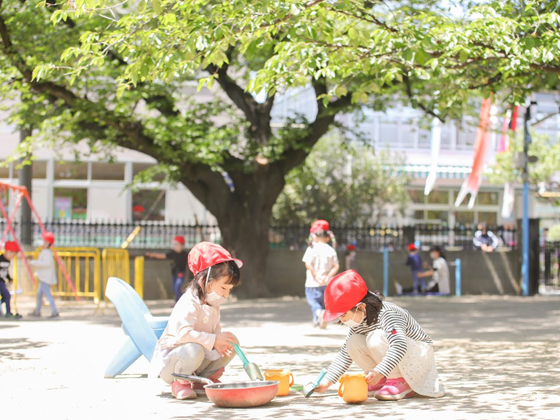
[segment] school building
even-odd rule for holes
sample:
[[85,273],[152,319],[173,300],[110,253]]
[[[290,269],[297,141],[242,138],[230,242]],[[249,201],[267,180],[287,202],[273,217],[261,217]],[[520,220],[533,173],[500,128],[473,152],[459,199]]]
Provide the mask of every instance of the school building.
[[[144,219],[151,209],[147,220],[164,223],[213,224],[215,219],[184,186],[162,186],[158,181],[139,185],[139,190],[134,192],[127,188],[135,175],[156,163],[152,158],[135,151],[117,149],[113,155],[114,161],[108,163],[103,156],[86,157],[79,163],[74,163],[74,150],[39,149],[34,152],[32,192],[34,204],[43,220],[69,220],[131,222]],[[365,122],[356,123],[351,115],[343,115],[340,119],[342,123],[358,125],[361,132],[366,133],[370,142],[376,147],[406,154],[406,163],[402,170],[412,179],[409,185],[410,203],[403,213],[389,206],[382,212],[381,223],[407,225],[422,223],[447,226],[468,225],[485,222],[492,226],[513,224],[521,215],[521,185],[516,186],[516,204],[512,216],[506,221],[501,216],[503,185],[491,185],[484,179],[474,209],[467,209],[467,199],[459,208],[455,208],[454,203],[462,183],[468,177],[472,159],[477,120],[467,118],[460,124],[449,122],[442,126],[438,176],[435,189],[428,197],[422,193],[431,163],[430,143],[431,133],[422,113],[405,106],[396,106],[384,112],[366,111]],[[277,96],[273,110],[273,128],[277,129],[286,123],[288,118],[300,114],[313,121],[316,111],[313,89],[303,88]],[[545,226],[560,222],[560,211],[537,197],[536,191],[531,191],[530,217],[540,217]],[[0,159],[4,161],[15,149],[19,141],[19,134],[14,127],[5,123],[5,116],[0,115]],[[560,116],[556,114],[534,129],[560,141]],[[543,94],[537,97],[539,114],[544,115],[558,110],[559,95]],[[0,181],[18,183],[16,164],[0,168]],[[492,150],[496,151],[499,134],[493,137]],[[518,130],[522,129],[523,110],[519,113]],[[2,197],[5,203],[13,204],[9,197]]]

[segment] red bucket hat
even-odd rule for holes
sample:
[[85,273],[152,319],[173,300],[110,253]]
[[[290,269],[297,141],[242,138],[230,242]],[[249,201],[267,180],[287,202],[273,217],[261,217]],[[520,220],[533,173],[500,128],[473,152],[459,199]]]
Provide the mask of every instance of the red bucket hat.
[[20,250],[20,249],[17,243],[13,241],[7,241],[6,243],[5,241],[4,249],[7,251],[19,252]]
[[330,227],[329,222],[325,220],[317,220],[311,225],[310,232],[311,234],[316,233],[322,231],[328,231]]
[[185,238],[182,236],[181,235],[177,235],[176,237],[175,235],[174,242],[177,242],[183,245],[185,245]]
[[188,265],[190,270],[195,276],[202,271],[214,265],[229,261],[234,261],[240,269],[243,265],[243,262],[238,259],[234,259],[228,251],[218,244],[207,242],[201,242],[192,248],[188,255]]
[[335,320],[353,308],[367,295],[368,291],[365,281],[362,278],[355,270],[347,270],[334,277],[329,283],[326,288],[324,298],[326,310],[323,317],[326,322]]
[[53,245],[55,241],[55,237],[53,233],[47,231],[42,234],[42,238],[51,245]]
[[412,251],[417,250],[417,249],[414,243],[410,243],[407,247],[408,251]]

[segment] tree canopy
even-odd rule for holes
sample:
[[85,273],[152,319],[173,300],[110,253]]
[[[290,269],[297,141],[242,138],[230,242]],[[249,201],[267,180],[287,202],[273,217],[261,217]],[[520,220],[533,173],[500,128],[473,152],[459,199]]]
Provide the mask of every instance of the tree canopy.
[[372,225],[379,222],[382,210],[388,205],[394,207],[396,212],[401,211],[408,199],[407,186],[409,178],[401,172],[405,161],[404,155],[383,150],[375,150],[358,142],[347,143],[334,133],[324,137],[316,146],[306,160],[305,164],[293,170],[287,175],[285,188],[279,197],[273,210],[273,219],[276,224],[310,224],[318,218],[334,221],[341,225]]
[[[148,154],[159,162],[158,170],[170,181],[183,183],[218,218],[225,245],[240,257],[252,259],[245,269],[247,291],[259,295],[264,274],[269,224],[273,206],[284,187],[286,174],[303,163],[315,144],[335,123],[335,115],[369,106],[380,109],[402,99],[438,118],[459,118],[469,104],[469,98],[494,92],[501,102],[522,102],[527,92],[535,90],[557,90],[560,71],[560,34],[557,2],[517,1],[474,2],[459,8],[444,7],[445,2],[411,0],[392,2],[357,0],[287,0],[280,2],[239,0],[201,1],[151,0],[130,1],[102,0],[0,0],[0,93],[10,109],[12,121],[21,127],[34,127],[36,131],[21,148],[26,152],[43,142],[53,147],[87,140],[93,152],[120,146]],[[279,127],[271,123],[276,96],[288,88],[311,85],[318,100],[313,104],[313,119],[291,114]],[[199,99],[195,89],[211,89],[213,99]],[[224,178],[224,172],[230,176],[233,189]]]

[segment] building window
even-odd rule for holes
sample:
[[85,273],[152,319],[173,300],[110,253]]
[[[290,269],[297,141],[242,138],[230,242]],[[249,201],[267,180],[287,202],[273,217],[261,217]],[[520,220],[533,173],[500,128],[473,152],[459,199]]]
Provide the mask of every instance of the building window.
[[62,220],[83,220],[87,219],[87,189],[83,188],[54,188],[54,211],[55,219]]
[[75,163],[55,162],[55,172],[54,176],[55,180],[88,180],[88,163]]
[[92,172],[91,177],[94,180],[105,180],[124,181],[125,177],[125,164],[121,163],[94,162],[93,162],[91,165]]
[[499,203],[499,194],[496,192],[479,192],[477,198],[477,204],[480,205],[498,205]]
[[[134,221],[148,220],[157,221],[165,221],[165,193],[160,190],[140,190],[133,193],[133,199],[132,212]],[[151,213],[150,210],[154,207]]]
[[475,219],[474,216],[474,212],[472,211],[459,211],[461,212],[456,212],[455,219],[456,224],[461,225],[470,225],[474,224]]
[[0,166],[0,179],[9,179],[10,177],[10,167],[11,163],[5,166]]
[[437,210],[428,210],[427,213],[427,217],[428,221],[433,222],[440,222],[447,225],[448,221],[449,214],[447,211]]
[[478,214],[478,222],[487,224],[489,226],[493,227],[497,226],[497,213],[495,212],[485,212],[479,211]]
[[416,222],[424,222],[425,218],[425,215],[424,210],[416,210],[414,213],[414,218]]
[[445,191],[443,191],[433,190],[427,197],[427,202],[431,204],[443,204],[448,205],[449,201],[449,192]]
[[[157,165],[150,163],[134,163],[133,166],[133,177],[136,177],[140,172],[148,169]],[[156,175],[152,181],[156,182],[160,182],[164,179],[163,175],[159,174],[157,175]]]
[[419,190],[409,190],[409,192],[410,200],[414,203],[424,203],[424,196],[423,191]]
[[32,164],[32,178],[35,179],[46,179],[47,177],[47,161],[40,161],[34,160]]

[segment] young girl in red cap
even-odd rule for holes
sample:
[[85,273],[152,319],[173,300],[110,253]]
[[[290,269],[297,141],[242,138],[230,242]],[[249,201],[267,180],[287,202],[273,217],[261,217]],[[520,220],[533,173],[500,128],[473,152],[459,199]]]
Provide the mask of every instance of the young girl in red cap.
[[327,287],[325,294],[326,311],[324,316],[326,320],[338,319],[350,327],[345,343],[331,364],[325,378],[316,390],[323,393],[344,374],[354,361],[365,372],[370,391],[379,400],[398,400],[419,394],[428,397],[441,397],[445,394],[443,387],[439,382],[434,356],[431,339],[417,322],[407,311],[392,303],[384,301],[382,295],[368,291],[366,284],[359,274],[353,270],[348,270],[333,278]]
[[184,249],[185,243],[185,237],[178,235],[174,239],[172,249],[166,253],[146,253],[146,256],[150,258],[163,259],[171,260],[171,273],[172,289],[175,295],[175,301],[178,301],[183,293],[183,284],[186,277],[187,261],[187,253]]
[[37,260],[28,261],[36,270],[36,275],[38,279],[37,298],[37,304],[35,309],[29,316],[41,316],[41,309],[43,301],[43,294],[47,299],[51,308],[51,314],[48,318],[55,318],[59,317],[54,298],[51,291],[51,286],[56,285],[58,281],[55,268],[55,262],[51,248],[55,240],[54,234],[50,232],[44,232],[42,236],[43,242],[42,249]]
[[311,225],[310,232],[313,241],[312,245],[308,247],[304,255],[303,259],[306,269],[306,277],[305,290],[306,298],[311,309],[313,317],[313,325],[325,328],[326,324],[323,320],[322,316],[325,308],[324,299],[324,292],[328,283],[339,270],[339,264],[336,251],[327,243],[331,240],[331,234],[329,230],[329,223],[325,220],[317,220]]
[[0,256],[0,293],[1,301],[5,306],[6,312],[4,317],[11,319],[18,319],[22,317],[16,313],[16,315],[12,314],[10,302],[11,300],[11,295],[7,287],[6,283],[12,280],[9,271],[11,260],[16,256],[20,249],[17,243],[12,241],[7,241],[4,246],[5,253]]
[[194,246],[188,255],[188,265],[194,277],[187,290],[179,300],[173,310],[166,328],[156,347],[152,360],[152,375],[158,375],[167,383],[172,385],[172,397],[183,400],[196,398],[195,388],[203,389],[199,384],[193,385],[187,381],[175,379],[172,374],[176,373],[206,377],[215,382],[222,376],[225,367],[234,356],[232,343],[238,343],[237,339],[231,332],[222,332],[220,324],[220,305],[226,301],[232,289],[240,283],[240,268],[243,264],[240,260],[232,258],[231,254],[218,244],[203,242]]

